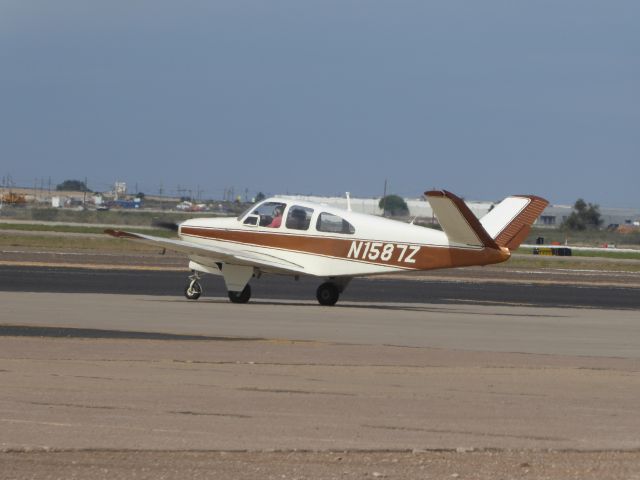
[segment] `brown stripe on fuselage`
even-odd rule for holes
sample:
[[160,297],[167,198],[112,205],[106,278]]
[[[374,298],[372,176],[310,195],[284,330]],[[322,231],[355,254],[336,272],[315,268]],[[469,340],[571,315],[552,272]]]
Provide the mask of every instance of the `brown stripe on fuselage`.
[[[425,270],[460,266],[483,265],[502,262],[508,259],[510,255],[507,250],[499,250],[487,248],[477,249],[451,248],[401,242],[378,242],[371,240],[351,238],[342,238],[263,232],[182,226],[180,234],[201,238],[242,244],[326,256],[346,260],[363,262],[371,264],[391,266],[398,268],[417,270]],[[353,242],[359,242],[383,245],[394,245],[393,253],[388,261],[383,260],[349,256],[350,250]],[[402,246],[407,246],[407,250],[403,256],[405,260],[408,256],[412,245],[420,248],[413,257],[415,263],[400,261]]]

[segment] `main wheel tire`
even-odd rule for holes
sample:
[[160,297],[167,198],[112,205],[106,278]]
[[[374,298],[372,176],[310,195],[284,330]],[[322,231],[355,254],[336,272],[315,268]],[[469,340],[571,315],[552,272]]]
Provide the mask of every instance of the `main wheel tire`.
[[244,289],[240,292],[236,291],[229,291],[228,294],[229,298],[232,303],[246,303],[250,300],[251,294],[251,287],[247,284]]
[[190,300],[196,300],[201,296],[202,292],[202,288],[198,281],[191,283],[185,288],[184,293],[186,298]]
[[339,298],[339,290],[337,286],[329,282],[327,282],[320,285],[317,290],[316,296],[319,303],[324,306],[331,306],[335,305]]

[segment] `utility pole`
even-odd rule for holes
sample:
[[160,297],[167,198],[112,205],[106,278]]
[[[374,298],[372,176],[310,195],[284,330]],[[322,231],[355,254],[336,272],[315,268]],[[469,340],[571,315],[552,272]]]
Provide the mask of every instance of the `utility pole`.
[[383,196],[382,203],[383,216],[386,216],[386,206],[387,186],[387,179],[385,179],[384,184]]

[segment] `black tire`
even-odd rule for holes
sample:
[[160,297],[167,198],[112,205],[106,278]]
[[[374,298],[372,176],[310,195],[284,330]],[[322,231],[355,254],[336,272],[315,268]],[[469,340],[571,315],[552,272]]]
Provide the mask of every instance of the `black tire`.
[[190,284],[185,288],[184,293],[185,297],[190,300],[196,300],[201,296],[202,292],[202,288],[199,282],[194,282],[193,285]]
[[339,298],[339,290],[337,286],[329,282],[327,282],[320,285],[317,290],[316,296],[319,303],[324,306],[332,306],[336,304]]
[[228,291],[228,297],[232,303],[236,303],[243,304],[249,302],[251,295],[251,287],[247,284],[244,289],[240,292],[236,291]]

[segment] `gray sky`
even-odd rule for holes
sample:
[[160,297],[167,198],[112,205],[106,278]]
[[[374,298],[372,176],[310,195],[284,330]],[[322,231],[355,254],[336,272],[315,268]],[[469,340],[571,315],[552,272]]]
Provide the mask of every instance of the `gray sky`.
[[0,0],[0,177],[9,174],[20,184],[88,177],[90,188],[105,189],[118,178],[148,193],[200,186],[206,196],[220,196],[227,186],[242,192],[341,194],[348,189],[355,196],[381,195],[385,177],[394,193],[413,197],[432,187],[445,188],[471,199],[499,199],[511,193],[536,193],[556,203],[572,203],[578,196],[605,206],[640,207],[640,1],[455,1],[320,1]]

